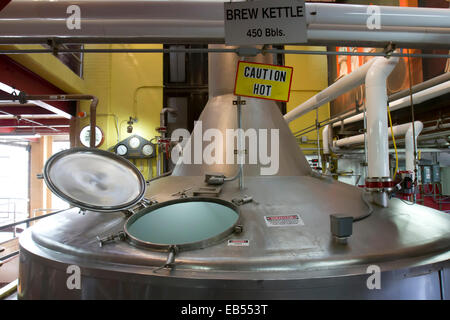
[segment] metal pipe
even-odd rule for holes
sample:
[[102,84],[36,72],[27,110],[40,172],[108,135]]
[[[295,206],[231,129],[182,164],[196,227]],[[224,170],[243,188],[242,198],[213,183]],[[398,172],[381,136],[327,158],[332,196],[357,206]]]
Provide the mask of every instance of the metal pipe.
[[[410,89],[413,94],[424,90],[430,88],[434,87],[442,83],[450,81],[450,72],[447,72],[428,80],[415,85]],[[403,90],[393,94],[388,97],[388,102],[391,102],[402,98],[410,95],[410,91],[409,88],[404,90]]]
[[[113,43],[185,43],[189,42],[202,43],[224,43],[224,24],[223,3],[216,1],[134,1],[120,2],[111,0],[105,8],[104,1],[80,1],[76,3],[81,12],[80,25],[75,31],[67,25],[67,9],[74,1],[13,1],[0,12],[0,36],[2,43],[45,43],[49,38],[66,43],[99,43],[107,41]],[[329,45],[331,40],[338,44],[349,44],[353,42],[360,46],[369,45],[383,46],[391,41],[401,45],[423,46],[425,44],[432,44],[436,46],[449,47],[450,37],[448,33],[450,13],[444,9],[395,7],[391,6],[378,6],[382,29],[375,32],[367,28],[367,21],[371,16],[368,5],[344,5],[305,3],[308,44],[322,44]]]
[[[175,109],[166,107],[161,110],[160,115],[160,127],[164,127],[166,129],[162,131],[161,132],[162,139],[166,139],[167,135],[166,113],[171,113],[176,115],[177,114],[177,110]],[[163,172],[166,166],[166,163],[164,157],[165,150],[161,150],[161,151],[157,156],[157,160],[159,164],[159,167],[157,164],[157,171],[159,175],[160,173],[158,169],[162,169],[163,170],[159,170]]]
[[[427,87],[427,88],[420,91],[416,90],[413,90],[412,101],[416,104],[426,101],[450,92],[450,81],[445,81],[447,82],[440,83],[432,87]],[[395,111],[411,105],[411,99],[409,93],[409,89],[406,89],[408,93],[405,97],[403,90],[401,93],[401,98],[393,100],[389,96],[389,106],[391,111]],[[364,115],[362,113],[352,116],[334,123],[333,127],[338,127],[341,123],[346,124],[352,123],[363,120]],[[444,75],[446,76],[441,78],[442,79],[450,78],[450,73]],[[422,88],[425,88],[425,84]],[[394,96],[398,94],[394,94]]]
[[[380,13],[373,13],[378,15],[383,26],[403,26],[405,27],[413,25],[419,27],[429,27],[450,28],[450,12],[446,9],[436,9],[428,8],[422,11],[421,8],[409,7],[381,6],[376,6]],[[364,5],[352,5],[346,4],[332,5],[321,3],[306,4],[307,20],[308,24],[323,24],[346,25],[362,25],[367,26],[370,6]]]
[[26,219],[12,223],[6,225],[0,226],[0,230],[6,229],[14,226],[22,224],[27,223],[44,218],[67,210],[68,209],[63,209],[65,210],[61,210],[50,213],[43,215]]
[[[32,120],[28,118],[25,118],[21,116],[14,115],[4,111],[0,110],[0,113],[18,120],[16,121],[19,122],[19,120],[23,120],[27,122],[35,124],[41,127],[44,127],[56,132],[60,132],[52,126],[45,125],[39,122]],[[34,128],[34,126],[21,126],[23,127],[30,128]],[[20,127],[18,126],[4,126],[7,127]]]
[[397,57],[388,59],[382,58],[377,58],[371,66],[365,77],[366,104],[367,130],[368,178],[375,177],[379,178],[390,176],[389,169],[388,146],[388,134],[387,130],[388,126],[387,113],[387,94],[386,81],[388,77],[397,64],[399,60]]
[[[181,52],[186,53],[237,53],[237,49],[216,49],[200,48],[168,49],[164,48],[160,49],[135,49],[131,48],[119,49],[96,49],[74,48],[68,49],[58,49],[57,54],[88,53],[177,53]],[[381,52],[351,52],[329,51],[301,50],[271,49],[261,50],[263,49],[255,49],[258,54],[270,53],[271,54],[292,54],[315,55],[335,55],[356,56],[385,57],[387,53]],[[55,50],[51,49],[5,49],[0,50],[0,54],[5,54],[9,55],[16,54],[40,54],[49,53],[54,54]],[[392,53],[391,57],[404,57],[433,58],[450,58],[450,54],[434,53],[430,54],[424,53],[411,53],[410,55],[401,53]]]
[[[244,174],[245,150],[243,149],[244,143],[244,136],[242,126],[242,121],[241,100],[241,96],[237,96],[237,118],[238,140],[238,159],[239,169],[238,173],[239,179],[239,190],[242,190],[244,187]],[[244,61],[243,57],[240,61]]]
[[364,83],[366,74],[373,63],[379,59],[385,59],[383,58],[376,58],[370,60],[366,63],[351,73],[341,78],[331,85],[295,108],[286,114],[284,118],[288,123],[309,112],[335,99],[344,93]]
[[416,151],[415,153],[417,142],[417,138],[422,131],[423,127],[423,123],[419,121],[415,121],[413,126],[411,123],[405,135],[405,149],[406,157],[405,162],[406,160],[406,170],[413,172],[413,182],[416,174]]
[[324,155],[326,155],[330,154],[329,136],[329,134],[330,126],[325,126],[322,132],[322,136],[323,150]]
[[99,101],[98,98],[92,95],[75,94],[55,95],[29,95],[25,94],[24,96],[25,100],[33,100],[56,101],[74,101],[89,100],[91,101],[90,108],[90,147],[95,149],[96,131],[96,109]]
[[[342,147],[355,145],[364,143],[364,134],[359,134],[361,135],[357,135],[341,139],[338,140],[333,142],[333,146],[338,148]],[[394,135],[395,136],[402,136],[406,135],[408,131],[412,128],[412,123],[408,123],[399,125],[393,127]],[[423,126],[422,122],[418,121],[415,122],[416,128],[420,128],[420,126],[424,127]],[[389,137],[392,137],[391,130],[388,128],[386,131],[386,135]]]

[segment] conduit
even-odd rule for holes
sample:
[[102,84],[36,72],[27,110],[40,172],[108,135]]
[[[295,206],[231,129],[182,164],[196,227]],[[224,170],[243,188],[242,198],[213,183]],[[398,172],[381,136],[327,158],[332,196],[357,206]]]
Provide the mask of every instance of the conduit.
[[376,59],[367,72],[365,80],[366,102],[367,133],[368,163],[368,177],[375,178],[389,177],[389,167],[387,110],[387,95],[386,80],[399,61],[398,57],[387,59]]
[[89,100],[91,101],[90,108],[90,147],[95,149],[96,132],[95,127],[96,129],[96,109],[99,101],[97,97],[90,95],[73,94],[59,95],[28,95],[22,91],[19,95],[19,99],[21,103],[25,103],[28,101],[33,100],[56,101],[74,101]]
[[373,63],[380,59],[385,60],[385,58],[379,57],[372,59],[351,73],[343,77],[305,102],[301,104],[286,114],[284,118],[288,123],[309,112],[335,99],[350,90],[364,83],[367,72]]
[[[414,121],[414,130],[412,123],[408,123],[400,125],[394,126],[392,129],[394,133],[394,136],[405,136],[406,170],[415,173],[415,168],[414,145],[417,145],[417,138],[422,131],[423,127],[423,123],[420,121]],[[361,134],[350,137],[337,140],[333,142],[333,147],[336,148],[346,147],[360,144],[364,143],[364,134]],[[329,126],[326,126],[323,131],[323,135],[324,153],[329,154],[329,145],[328,134]],[[387,128],[386,133],[387,136],[392,137],[391,130]],[[413,130],[415,133],[415,137],[413,137]],[[327,146],[327,149],[324,147]],[[389,176],[389,173],[386,175]],[[370,159],[369,162],[370,165]]]
[[[359,134],[361,135],[357,135],[333,141],[333,146],[338,148],[347,147],[364,143],[364,134]],[[393,127],[394,136],[405,136],[405,139],[407,139],[406,135],[408,130],[412,130],[412,123],[408,123],[399,125]],[[415,121],[416,130],[419,130],[419,135],[423,127],[422,121]],[[391,130],[388,128],[386,128],[386,134],[388,137],[392,137]],[[415,136],[418,136],[417,132]],[[326,128],[329,126],[325,127]],[[325,141],[324,144],[325,146]]]
[[[9,44],[18,43],[47,43],[48,38],[65,43],[166,43],[223,43],[225,35],[224,28],[224,10],[222,2],[214,1],[199,2],[195,1],[109,1],[105,8],[104,1],[80,1],[76,3],[81,13],[79,29],[76,25],[69,27],[67,9],[74,2],[66,0],[48,1],[13,1],[0,12],[0,42]],[[382,47],[391,42],[403,47],[425,47],[429,45],[446,48],[450,47],[450,13],[448,9],[396,7],[392,6],[374,6],[379,12],[373,11],[368,5],[354,5],[305,3],[308,45],[328,45],[332,43],[338,45],[378,46]],[[370,18],[379,18],[381,25],[379,29],[371,30],[366,26]]]
[[[446,94],[450,92],[450,81],[447,81],[434,86],[415,93],[411,96],[414,104],[418,104],[437,97]],[[405,96],[389,103],[391,111],[395,111],[411,105],[411,100],[409,96]],[[352,123],[363,120],[365,114],[361,113],[354,116],[344,119],[341,121],[333,123],[333,127],[337,127],[343,124],[347,124]],[[450,73],[447,74],[450,76]]]
[[413,176],[412,175],[412,180],[415,181],[415,172],[416,166],[415,155],[416,153],[414,149],[417,144],[417,138],[420,134],[423,128],[423,123],[419,121],[414,121],[414,129],[411,123],[406,133],[405,138],[406,170],[411,172]]

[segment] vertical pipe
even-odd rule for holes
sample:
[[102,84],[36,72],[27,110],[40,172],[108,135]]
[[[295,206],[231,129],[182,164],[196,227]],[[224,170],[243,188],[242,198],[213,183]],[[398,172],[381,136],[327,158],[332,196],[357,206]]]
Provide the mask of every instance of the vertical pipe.
[[366,105],[364,102],[364,114],[363,112],[364,120],[364,124],[363,122],[364,128],[364,169],[365,177],[369,176],[368,175],[368,165],[367,146],[367,112]]
[[423,123],[419,121],[415,121],[414,123],[411,123],[405,135],[405,152],[406,170],[413,172],[413,181],[415,181],[416,175],[416,154],[415,149],[417,142],[417,138],[420,134],[423,128]]
[[397,57],[388,59],[384,58],[378,59],[372,64],[367,73],[365,82],[366,94],[367,129],[368,151],[368,176],[376,178],[390,177],[389,166],[388,128],[387,109],[387,95],[386,82],[387,78],[399,61]]
[[244,187],[244,172],[243,174],[244,166],[245,154],[243,148],[244,142],[243,140],[244,138],[242,126],[242,122],[241,101],[241,96],[237,96],[237,117],[238,139],[238,148],[239,177],[239,188],[241,191]]
[[320,153],[320,143],[319,134],[320,128],[318,120],[318,108],[316,108],[316,126],[317,132],[316,130],[317,142],[317,150],[318,162],[318,166],[319,164],[321,168],[322,167]]
[[[410,49],[407,49],[408,53],[408,61],[409,83],[409,93],[411,108],[411,123],[415,124],[414,105],[413,101],[412,86],[412,79],[411,64]],[[413,170],[414,174],[413,183],[414,187],[417,183],[417,182],[415,178],[417,175],[417,169],[415,163],[416,157],[416,141],[417,140],[413,139],[413,148],[414,164],[414,168]],[[416,136],[415,130],[415,126],[416,125],[412,125],[412,134],[415,138]],[[416,203],[416,195],[417,194],[413,193],[413,202]]]
[[98,104],[98,100],[96,97],[92,97],[90,108],[90,148],[95,148],[96,134],[96,109]]

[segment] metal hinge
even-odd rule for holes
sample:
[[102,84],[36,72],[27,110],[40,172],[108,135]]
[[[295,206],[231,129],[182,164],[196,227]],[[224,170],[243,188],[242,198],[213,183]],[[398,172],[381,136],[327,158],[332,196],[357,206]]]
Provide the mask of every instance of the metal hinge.
[[239,206],[244,204],[249,203],[253,201],[253,198],[251,196],[245,195],[244,196],[240,198],[236,198],[232,199],[232,201],[235,205]]
[[166,261],[164,265],[153,270],[153,272],[156,272],[163,269],[170,269],[170,270],[174,268],[176,264],[175,261],[176,254],[177,254],[179,250],[177,246],[173,245],[169,247],[167,260]]
[[122,231],[119,232],[115,234],[112,234],[103,238],[101,238],[98,236],[96,237],[97,241],[98,242],[100,247],[103,247],[104,244],[108,242],[114,241],[114,240],[118,239],[122,241],[126,239],[126,234]]

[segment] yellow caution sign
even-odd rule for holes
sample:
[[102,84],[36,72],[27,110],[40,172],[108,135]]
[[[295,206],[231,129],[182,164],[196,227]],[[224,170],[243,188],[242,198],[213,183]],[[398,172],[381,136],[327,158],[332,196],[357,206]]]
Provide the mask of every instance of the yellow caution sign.
[[281,66],[265,64],[245,62],[240,61],[238,64],[234,93],[235,95],[265,99],[288,102],[289,100],[293,68],[291,67]]

